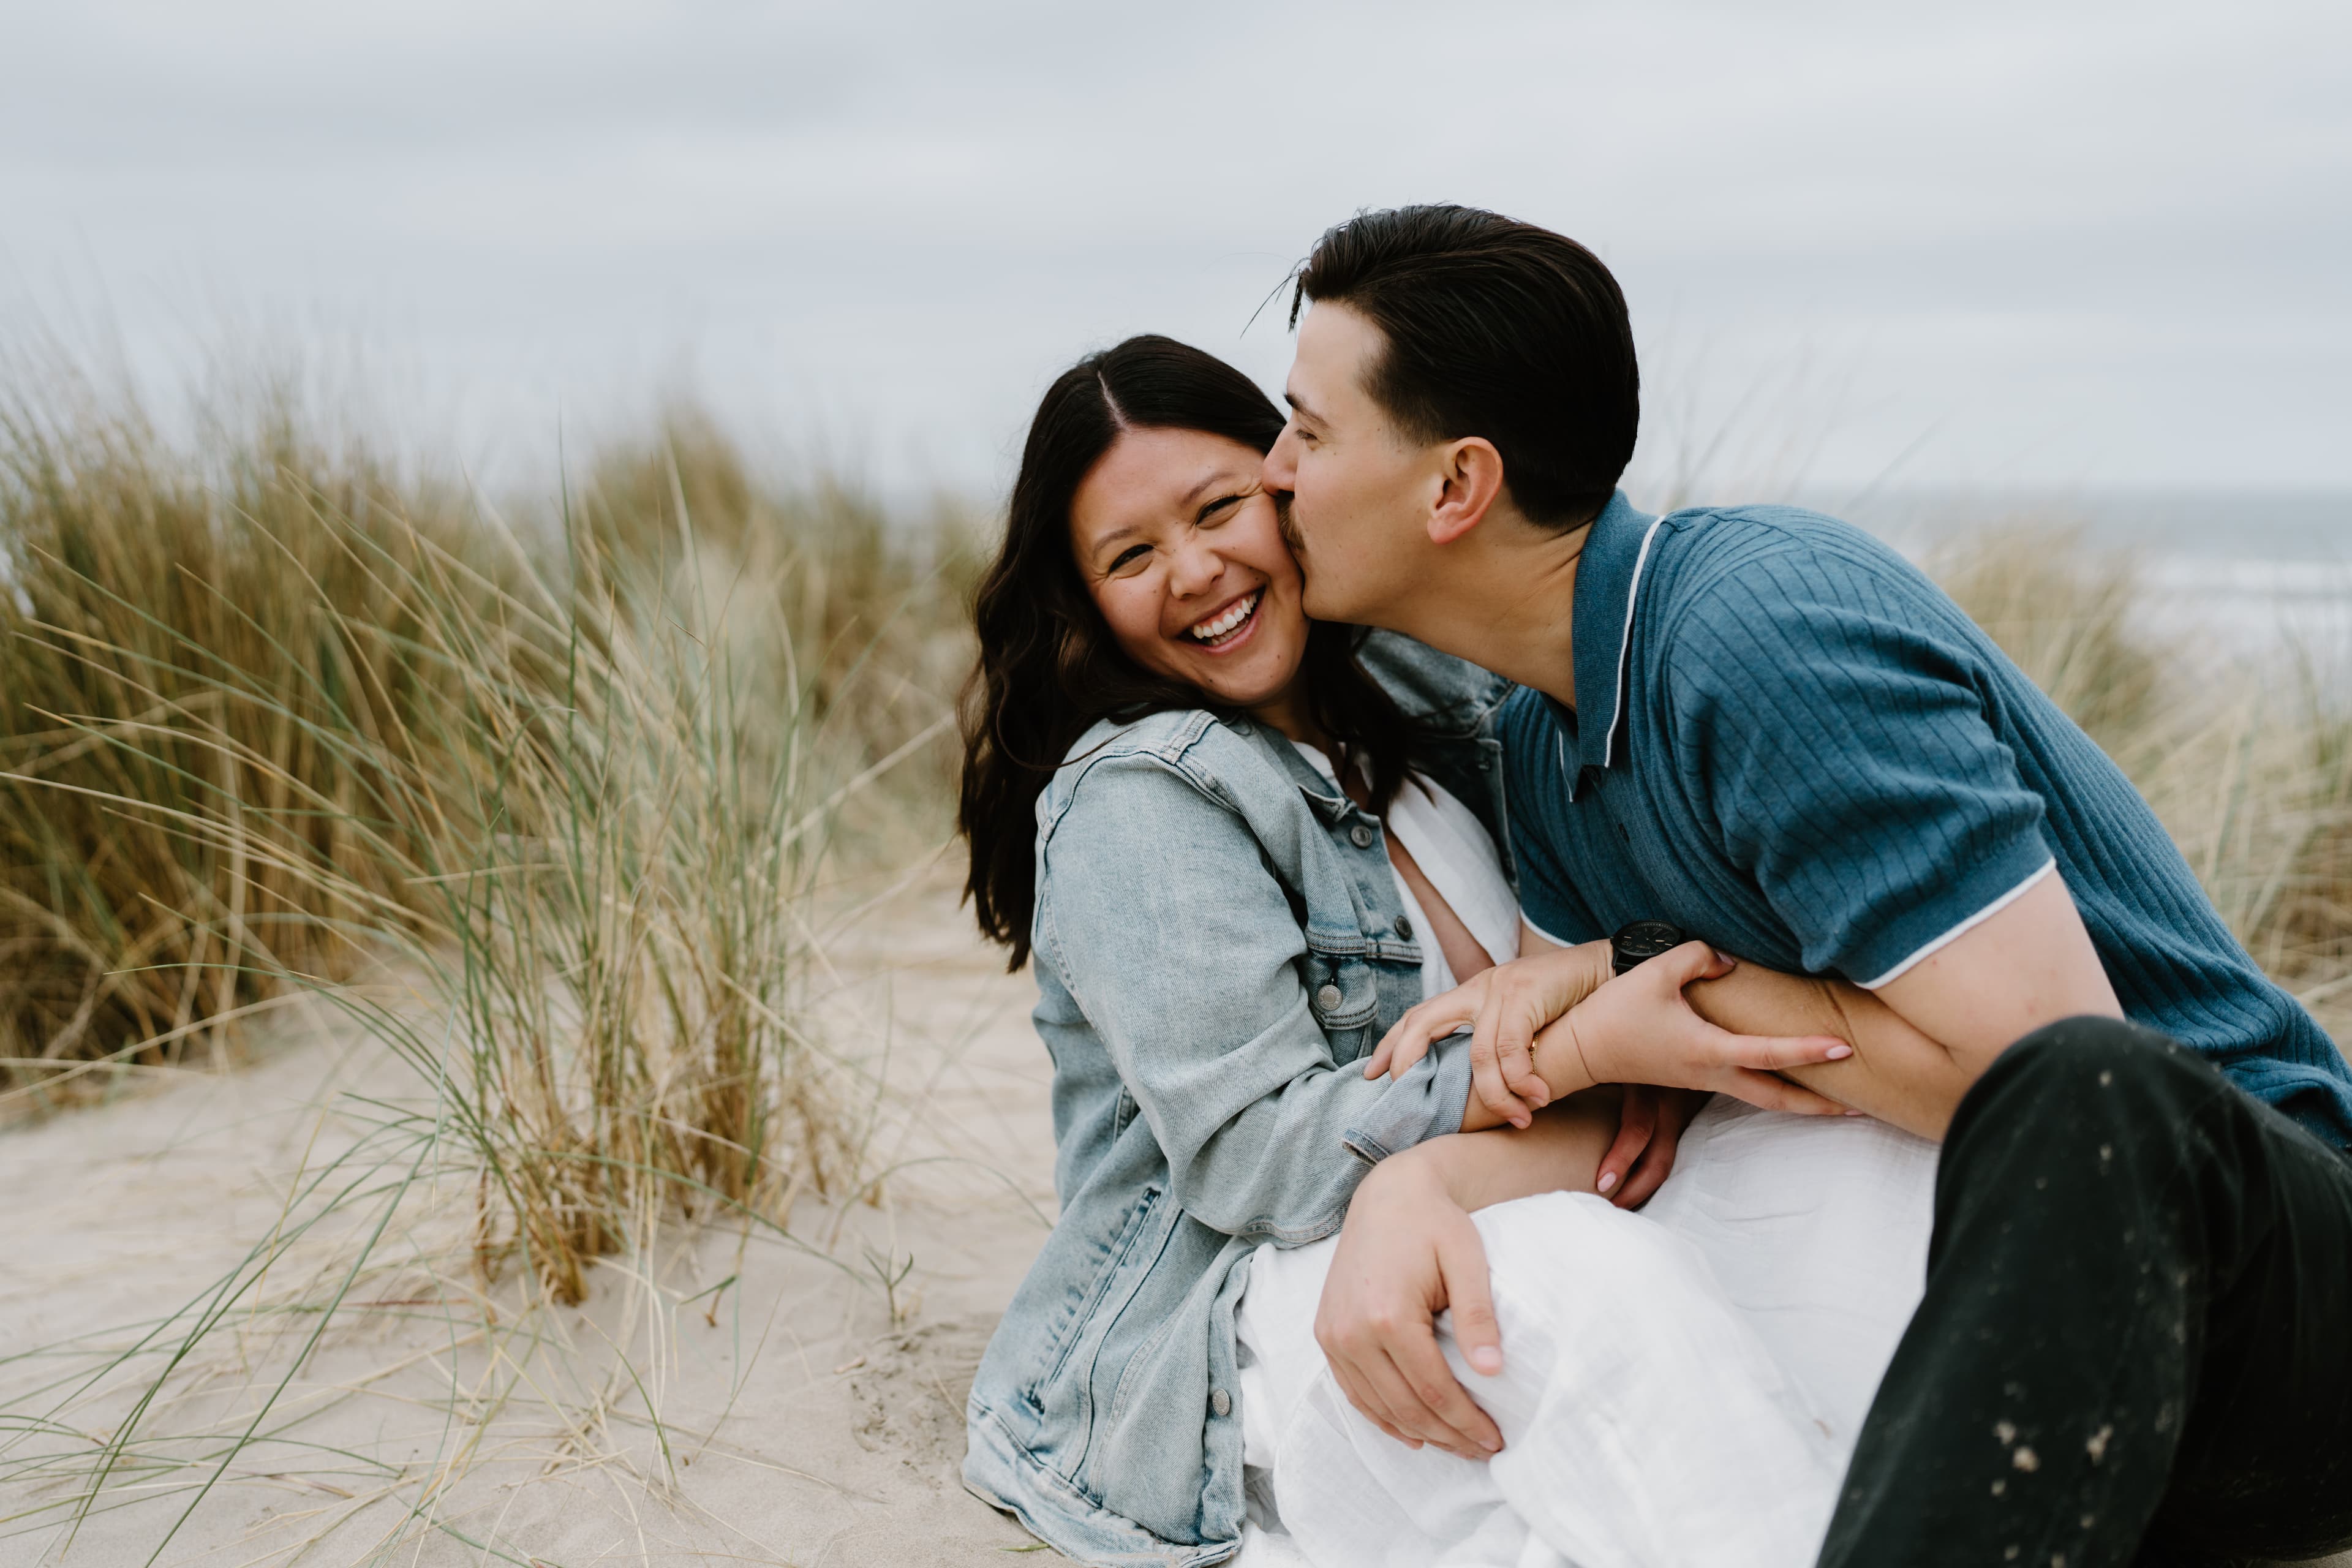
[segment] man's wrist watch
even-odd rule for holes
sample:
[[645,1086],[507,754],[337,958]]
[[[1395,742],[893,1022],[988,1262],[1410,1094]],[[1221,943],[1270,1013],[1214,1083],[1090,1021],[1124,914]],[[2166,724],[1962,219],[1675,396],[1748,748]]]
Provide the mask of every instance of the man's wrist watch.
[[1663,954],[1683,944],[1687,938],[1679,928],[1668,922],[1652,920],[1632,921],[1619,929],[1612,939],[1612,973],[1622,975],[1647,960]]

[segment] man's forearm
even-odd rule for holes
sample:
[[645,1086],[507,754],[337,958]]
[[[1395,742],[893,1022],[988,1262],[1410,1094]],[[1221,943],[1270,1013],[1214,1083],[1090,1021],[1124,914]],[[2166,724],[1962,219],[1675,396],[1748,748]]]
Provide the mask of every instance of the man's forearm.
[[[1843,1060],[1769,1061],[1782,1078],[1831,1100],[1937,1141],[1969,1089],[2010,1044],[2037,1027],[2074,1016],[2123,1016],[2123,1010],[2087,930],[2061,877],[2045,873],[1874,991],[1740,964],[1726,974],[1688,984],[1682,1000],[1715,1028],[1746,1037],[1835,1037],[1853,1048]],[[1557,951],[1529,929],[1521,944],[1542,954],[1548,980],[1535,991],[1538,1027],[1531,1068],[1558,1099],[1597,1081],[1681,1081],[1644,1074],[1640,1042],[1588,1062],[1573,1018],[1579,995],[1599,1002],[1605,943]]]
[[[2078,1015],[2120,1017],[2123,1010],[2063,879],[2049,874],[2011,902],[1874,992],[1840,983],[1801,980],[1745,966],[1714,984],[1749,1005],[1774,1007],[1788,1000],[1790,985],[1811,988],[1814,1026],[1846,1037],[1856,1051],[1848,1060],[1794,1068],[1786,1075],[1839,1101],[1920,1135],[1940,1141],[1963,1096],[2010,1044],[2037,1027]],[[1690,1000],[1704,1011],[1703,986],[1693,986]]]
[[1794,975],[1744,963],[1721,978],[1688,986],[1685,994],[1699,1015],[1722,1027],[1748,1034],[1820,1034],[1845,1039],[1855,1050],[1849,1058],[1788,1068],[1784,1075],[1856,1110],[1927,1138],[1940,1140],[1952,1114],[1979,1069],[1907,1022],[1874,994],[1841,982]]
[[1594,1191],[1598,1166],[1617,1128],[1616,1097],[1610,1089],[1584,1093],[1545,1110],[1525,1131],[1503,1127],[1436,1137],[1393,1156],[1384,1165],[1406,1161],[1435,1178],[1456,1205],[1469,1211],[1550,1191]]

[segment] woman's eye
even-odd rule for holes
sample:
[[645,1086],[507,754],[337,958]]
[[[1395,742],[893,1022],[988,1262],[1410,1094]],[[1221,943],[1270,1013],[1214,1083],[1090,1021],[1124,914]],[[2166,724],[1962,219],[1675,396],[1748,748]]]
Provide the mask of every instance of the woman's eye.
[[1196,526],[1212,526],[1229,518],[1243,498],[1237,494],[1224,497],[1212,501],[1202,508],[1198,515]]
[[1119,553],[1109,564],[1107,571],[1115,574],[1139,562],[1149,554],[1149,547],[1138,543]]

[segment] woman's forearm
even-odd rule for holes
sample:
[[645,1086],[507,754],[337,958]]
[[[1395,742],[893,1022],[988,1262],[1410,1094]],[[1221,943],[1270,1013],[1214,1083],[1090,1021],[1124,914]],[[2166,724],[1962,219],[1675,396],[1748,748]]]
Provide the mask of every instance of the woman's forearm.
[[[1695,1015],[1715,1027],[1745,1037],[1843,1040],[1853,1049],[1839,1061],[1819,1059],[1783,1069],[1783,1076],[1820,1097],[1927,1137],[1938,1140],[1974,1074],[1949,1047],[1911,1025],[1876,996],[1845,983],[1788,974],[1741,961],[1716,979],[1692,979],[1664,1014],[1649,1014],[1645,1004],[1611,1005],[1610,952],[1604,941],[1561,949],[1530,929],[1522,932],[1522,960],[1483,973],[1470,984],[1412,1010],[1400,1031],[1433,1037],[1494,1013],[1532,1021],[1536,1028],[1530,1068],[1555,1102],[1602,1083],[1622,1081],[1720,1089],[1727,1087],[1707,1053],[1667,1062],[1654,1052]],[[1465,1105],[1461,1129],[1465,1134],[1499,1124],[1512,1108],[1508,1092],[1528,1092],[1507,1073],[1489,1090],[1482,1078]],[[1483,1074],[1495,1071],[1493,1058],[1474,1058]],[[1512,1052],[1499,1037],[1489,1050]],[[1499,1001],[1486,987],[1496,985],[1507,993]]]
[[1425,1167],[1458,1206],[1470,1211],[1553,1190],[1594,1192],[1599,1163],[1618,1127],[1618,1096],[1612,1086],[1580,1093],[1545,1110],[1525,1131],[1503,1127],[1433,1138],[1392,1156],[1383,1165],[1402,1160]]
[[1941,1140],[1952,1107],[1973,1077],[1945,1047],[1910,1025],[1874,995],[1845,982],[1790,974],[1744,962],[1721,978],[1691,984],[1684,993],[1694,1009],[1716,1026],[1738,1034],[1777,1036],[1820,1035],[1845,1039],[1854,1049],[1844,1060],[1789,1068],[1784,1075],[1846,1106],[1925,1137]]

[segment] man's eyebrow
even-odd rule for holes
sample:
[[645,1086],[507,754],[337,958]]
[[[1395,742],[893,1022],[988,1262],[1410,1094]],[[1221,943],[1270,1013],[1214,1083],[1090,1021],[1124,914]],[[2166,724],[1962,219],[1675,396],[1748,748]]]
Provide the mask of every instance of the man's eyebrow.
[[1318,417],[1308,405],[1295,393],[1286,388],[1284,395],[1285,400],[1296,413],[1310,418]]

